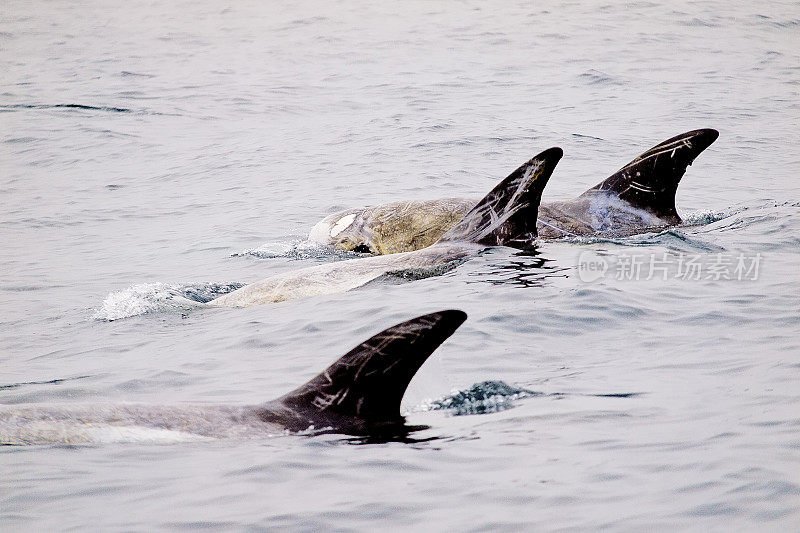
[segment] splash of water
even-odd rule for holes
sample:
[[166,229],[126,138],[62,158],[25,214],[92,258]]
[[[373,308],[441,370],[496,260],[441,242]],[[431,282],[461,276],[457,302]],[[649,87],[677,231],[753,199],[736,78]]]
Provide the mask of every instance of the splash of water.
[[338,250],[326,245],[305,239],[298,239],[296,240],[276,241],[266,243],[256,248],[233,254],[233,257],[251,256],[260,259],[287,258],[300,260],[307,259],[311,259],[331,261],[350,259],[364,256],[358,253]]
[[449,396],[424,402],[414,410],[421,411],[448,410],[455,416],[493,413],[509,409],[514,407],[514,401],[521,399],[540,396],[544,393],[516,387],[501,381],[484,381],[473,385],[467,389],[453,391]]
[[183,285],[166,284],[158,282],[134,285],[123,290],[110,293],[91,317],[96,320],[111,321],[156,312],[167,312],[174,311],[183,312],[202,307],[206,303],[222,295],[237,289],[245,285],[240,283],[206,283]]

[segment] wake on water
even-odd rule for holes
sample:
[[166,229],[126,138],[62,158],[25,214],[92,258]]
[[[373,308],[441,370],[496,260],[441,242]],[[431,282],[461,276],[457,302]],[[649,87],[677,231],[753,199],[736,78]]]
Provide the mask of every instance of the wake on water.
[[205,303],[246,285],[242,283],[200,283],[184,285],[169,284],[157,282],[134,285],[123,290],[110,293],[91,317],[96,320],[111,321],[156,312],[181,312],[188,311],[202,307]]
[[567,396],[589,396],[607,398],[630,398],[643,395],[638,392],[610,393],[545,393],[511,385],[499,380],[492,380],[476,383],[467,389],[453,390],[450,395],[432,400],[426,400],[407,412],[419,412],[443,410],[454,416],[474,415],[494,413],[514,408],[516,401],[526,399],[546,396],[559,398]]
[[241,257],[248,256],[263,259],[284,258],[301,260],[306,259],[312,259],[324,261],[332,261],[357,258],[366,255],[355,252],[339,250],[307,239],[292,239],[269,242],[250,250],[232,254],[232,257]]
[[513,408],[516,400],[544,395],[542,393],[512,386],[502,381],[485,381],[473,385],[467,389],[452,391],[450,395],[435,400],[427,400],[411,411],[428,411],[443,410],[450,411],[454,417],[473,414],[485,414],[497,412]]

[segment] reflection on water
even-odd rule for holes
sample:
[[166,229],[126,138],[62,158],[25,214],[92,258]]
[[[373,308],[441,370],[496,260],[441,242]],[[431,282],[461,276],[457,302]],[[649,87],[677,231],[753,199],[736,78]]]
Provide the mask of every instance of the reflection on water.
[[558,265],[554,260],[543,257],[541,250],[536,249],[513,254],[512,258],[499,261],[495,264],[486,265],[478,272],[469,274],[471,278],[481,278],[477,280],[468,280],[467,283],[488,283],[494,285],[505,285],[525,287],[541,287],[546,285],[549,278],[564,278],[573,267]]

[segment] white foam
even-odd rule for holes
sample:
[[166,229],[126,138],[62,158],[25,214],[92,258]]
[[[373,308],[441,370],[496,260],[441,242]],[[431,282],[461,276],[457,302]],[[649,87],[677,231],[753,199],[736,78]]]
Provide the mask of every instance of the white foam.
[[317,257],[321,254],[329,250],[321,241],[316,241],[312,237],[307,240],[297,240],[268,242],[256,248],[235,255],[248,255],[260,258],[277,258],[281,257],[304,258],[312,258]]
[[728,212],[722,211],[718,212],[709,210],[702,211],[699,211],[683,216],[683,225],[706,225],[721,220],[730,216],[734,212],[730,209]]
[[157,311],[173,308],[186,309],[200,306],[201,304],[189,300],[180,296],[180,287],[173,285],[156,282],[158,283],[140,284],[134,285],[123,290],[110,293],[93,315],[93,319],[111,321]]

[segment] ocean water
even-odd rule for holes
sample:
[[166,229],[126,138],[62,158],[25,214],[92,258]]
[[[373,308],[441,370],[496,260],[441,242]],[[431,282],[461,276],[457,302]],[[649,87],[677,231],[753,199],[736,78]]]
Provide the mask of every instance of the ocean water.
[[[379,442],[336,435],[154,443],[131,436],[100,446],[0,447],[0,531],[117,530],[401,529],[416,530],[639,530],[786,531],[800,529],[800,7],[797,2],[561,2],[366,3],[70,2],[4,3],[0,22],[0,404],[241,404],[267,401],[302,383],[365,338],[397,322],[437,309],[462,308],[470,317],[423,368],[403,401],[409,424],[427,427],[395,441]],[[399,283],[375,283],[351,292],[244,309],[194,309],[192,305],[271,274],[350,257],[311,247],[304,237],[320,218],[343,208],[402,199],[481,195],[526,159],[553,145],[566,152],[545,192],[545,200],[575,197],[651,146],[680,132],[702,127],[718,128],[721,137],[687,170],[676,201],[686,224],[668,231],[613,240],[573,239],[542,243],[533,255],[498,247],[440,276]]]

